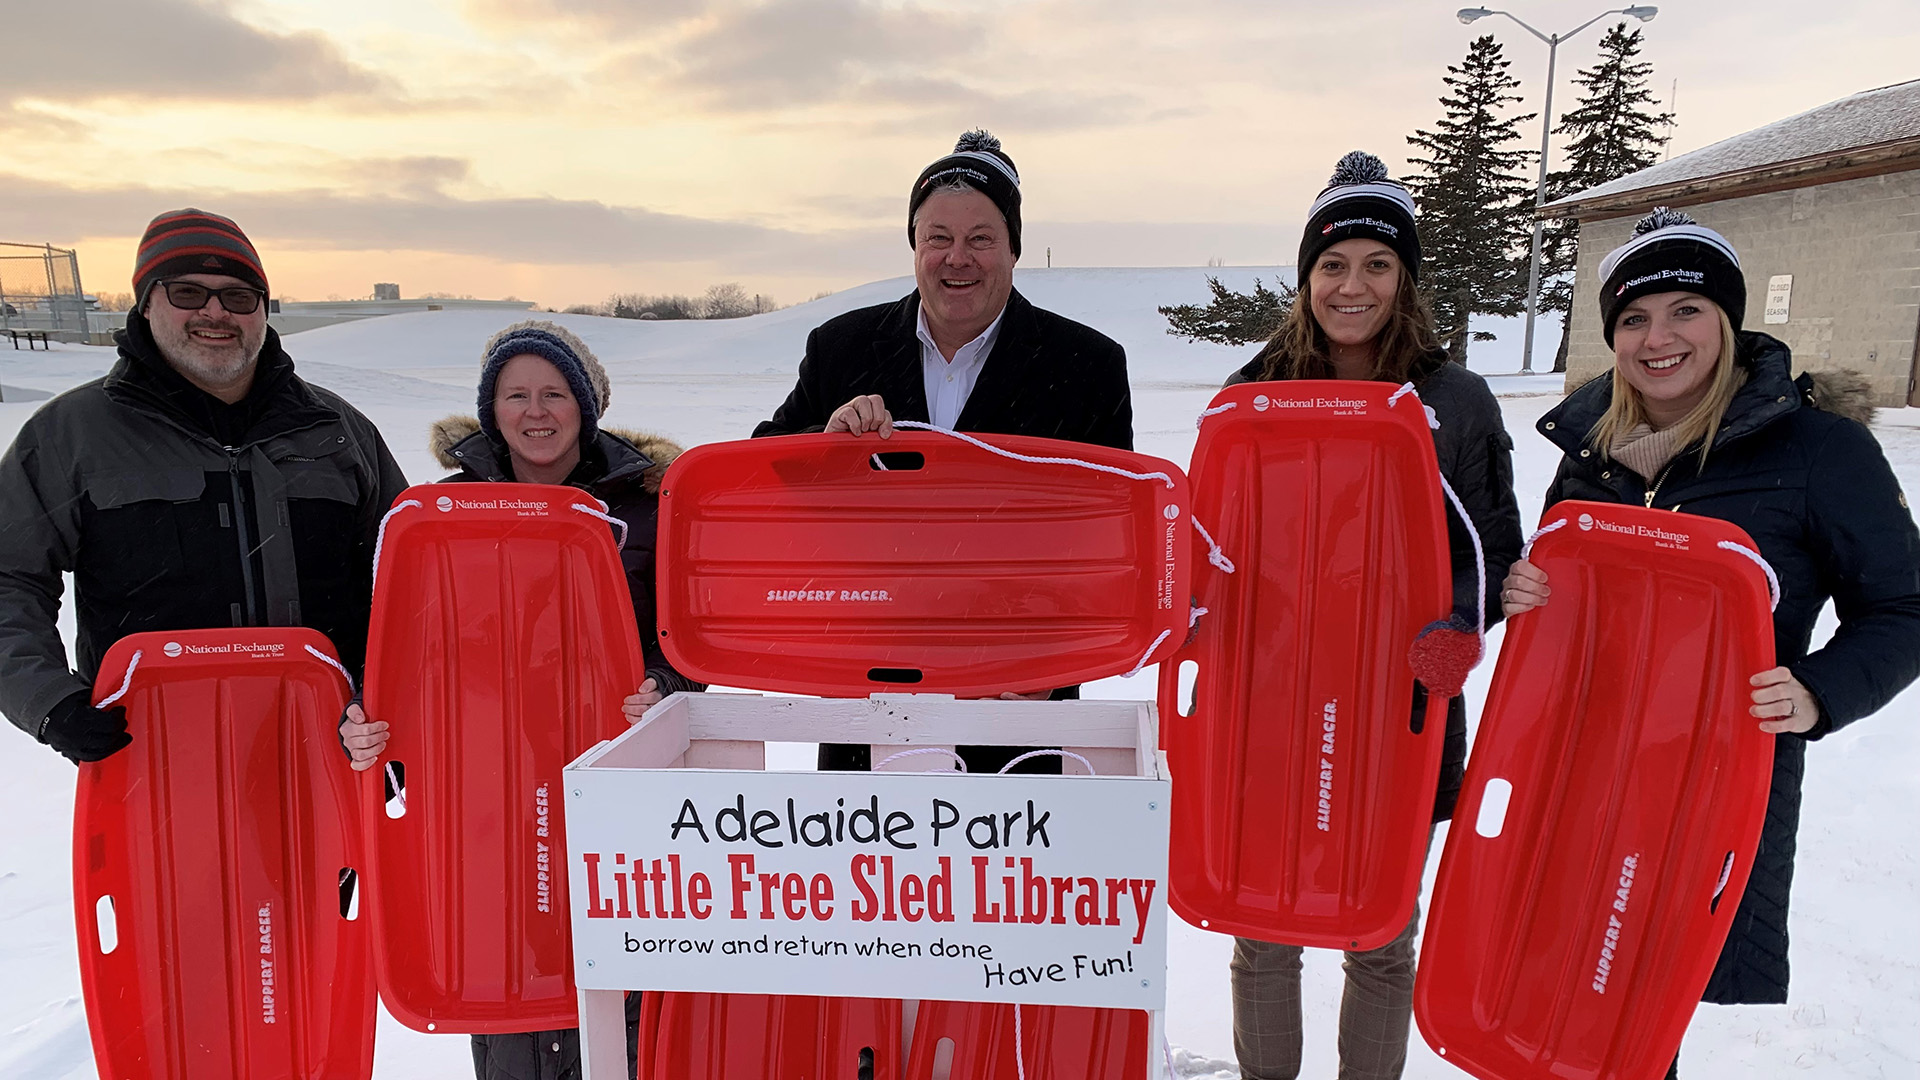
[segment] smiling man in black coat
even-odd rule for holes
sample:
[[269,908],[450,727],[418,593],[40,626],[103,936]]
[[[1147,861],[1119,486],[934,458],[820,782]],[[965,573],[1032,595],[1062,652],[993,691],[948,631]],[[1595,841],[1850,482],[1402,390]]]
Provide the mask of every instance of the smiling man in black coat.
[[[963,134],[954,151],[923,170],[910,193],[908,235],[915,254],[916,291],[898,301],[849,312],[825,323],[810,333],[795,387],[771,419],[756,426],[754,437],[826,431],[890,438],[896,418],[975,433],[1045,437],[1131,450],[1133,442],[1131,398],[1122,346],[1087,326],[1035,307],[1012,288],[1013,270],[1020,253],[1020,191],[1018,171],[997,140],[982,130]],[[865,770],[870,753],[866,745],[822,745],[820,767]],[[1026,748],[960,747],[971,771],[992,771]],[[1020,772],[1059,772],[1059,758],[1042,757],[1015,767]],[[1077,686],[1054,691],[1053,698],[1078,698]]]
[[1035,307],[1013,289],[1013,270],[1020,253],[1020,190],[1017,170],[996,139],[984,132],[968,132],[952,152],[922,171],[910,196],[908,232],[915,255],[916,290],[899,301],[849,312],[816,328],[809,337],[796,386],[770,420],[757,425],[755,437],[820,431],[891,436],[893,420],[914,420],[968,432],[1047,437],[1132,450],[1132,410],[1123,347],[1087,326]]

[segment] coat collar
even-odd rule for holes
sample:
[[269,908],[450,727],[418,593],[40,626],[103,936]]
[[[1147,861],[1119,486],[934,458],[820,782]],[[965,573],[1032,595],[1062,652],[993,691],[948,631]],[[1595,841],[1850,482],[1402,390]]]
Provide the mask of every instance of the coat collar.
[[[1785,344],[1762,332],[1740,331],[1735,361],[1748,368],[1748,380],[1735,394],[1712,443],[1715,450],[1754,433],[1802,406],[1802,395],[1791,376],[1791,353]],[[1586,438],[1611,404],[1614,373],[1610,369],[1574,390],[1562,403],[1546,413],[1537,424],[1539,432],[1567,454],[1574,455],[1586,446]]]
[[[183,378],[162,355],[146,320],[138,311],[129,313],[126,326],[115,335],[119,357],[102,384],[110,399],[157,415],[186,430],[207,438],[215,438],[205,414],[211,409],[228,407]],[[270,327],[266,331],[252,387],[240,405],[250,409],[252,419],[243,442],[250,445],[322,423],[341,420],[341,414],[318,396],[310,385],[298,377],[277,332]]]
[[[600,428],[589,453],[583,453],[581,461],[565,482],[586,489],[603,489],[630,483],[640,483],[645,473],[656,463],[626,439]],[[504,455],[504,448],[496,444],[485,432],[476,431],[454,445],[449,453],[458,461],[461,474],[472,480],[491,482],[508,482],[512,480]]]
[[[888,310],[873,345],[873,358],[883,386],[881,393],[895,419],[925,421],[930,417],[921,362],[922,346],[917,333],[920,299],[917,289]],[[1003,401],[1014,391],[1037,350],[1037,322],[1032,304],[1013,288],[1000,319],[1000,329],[956,426],[965,431],[978,426],[980,411],[992,407],[976,403]]]

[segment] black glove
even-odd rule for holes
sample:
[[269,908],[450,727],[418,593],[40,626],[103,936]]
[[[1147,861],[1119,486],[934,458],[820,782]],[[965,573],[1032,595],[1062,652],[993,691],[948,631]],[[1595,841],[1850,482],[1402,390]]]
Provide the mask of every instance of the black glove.
[[41,726],[39,739],[74,762],[101,760],[131,744],[124,705],[103,710],[91,706],[89,691],[79,691],[57,703]]

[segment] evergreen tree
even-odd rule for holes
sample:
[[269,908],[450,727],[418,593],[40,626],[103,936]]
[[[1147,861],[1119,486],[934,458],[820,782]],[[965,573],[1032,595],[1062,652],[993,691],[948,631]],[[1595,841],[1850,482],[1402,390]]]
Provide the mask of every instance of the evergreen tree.
[[[1452,360],[1465,364],[1471,314],[1514,315],[1525,309],[1530,232],[1529,213],[1533,187],[1524,174],[1533,152],[1507,147],[1521,138],[1517,126],[1538,114],[1501,116],[1506,106],[1521,100],[1501,46],[1488,34],[1473,41],[1462,64],[1450,67],[1444,82],[1450,92],[1439,100],[1445,112],[1433,131],[1419,130],[1407,141],[1427,155],[1409,160],[1422,171],[1406,178],[1419,207],[1423,258],[1420,278]],[[1481,332],[1472,337],[1490,341],[1492,335]]]
[[[1548,173],[1548,198],[1557,199],[1628,175],[1655,164],[1668,138],[1665,130],[1672,122],[1672,113],[1650,111],[1659,104],[1648,88],[1652,63],[1638,60],[1643,32],[1622,21],[1602,38],[1598,63],[1574,76],[1583,91],[1574,108],[1564,113],[1553,133],[1571,137],[1565,148],[1565,168]],[[1571,218],[1551,223],[1543,233],[1541,312],[1558,311],[1562,316],[1561,344],[1552,370],[1564,372],[1579,224]]]
[[1283,282],[1276,282],[1278,291],[1267,289],[1257,277],[1251,294],[1241,294],[1227,289],[1216,277],[1209,275],[1207,279],[1213,298],[1207,305],[1162,306],[1157,309],[1171,323],[1167,333],[1193,341],[1201,340],[1228,345],[1241,345],[1269,339],[1291,311],[1297,291]]

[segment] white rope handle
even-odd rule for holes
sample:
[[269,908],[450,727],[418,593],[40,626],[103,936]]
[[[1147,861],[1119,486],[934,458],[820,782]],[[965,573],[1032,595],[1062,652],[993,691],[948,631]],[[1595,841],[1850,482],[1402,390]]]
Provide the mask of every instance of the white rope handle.
[[[1480,660],[1485,657],[1486,599],[1485,595],[1486,567],[1483,544],[1475,524],[1443,473],[1436,467],[1436,473],[1446,496],[1470,536],[1474,552],[1476,575],[1476,633],[1479,643]],[[1409,381],[1403,384],[1390,395],[1387,404],[1391,407],[1410,394],[1422,406],[1431,430],[1439,430],[1441,426],[1436,412],[1420,398],[1413,384]]]
[[304,644],[304,648],[308,653],[332,667],[339,673],[346,682],[350,695],[354,692],[355,688],[354,680],[347,670],[337,659],[322,652],[310,644]]
[[1089,776],[1098,776],[1097,772],[1086,757],[1072,751],[1061,749],[1038,749],[1018,755],[998,770],[999,774],[1006,774],[1018,764],[1031,759],[1044,756],[1057,756],[1076,760],[1086,769]]
[[384,766],[387,785],[394,793],[400,804],[400,811],[404,813],[406,806],[406,795],[404,786],[400,781],[394,762],[390,760]]
[[1190,609],[1189,630],[1192,630],[1197,624],[1200,618],[1210,613],[1210,609],[1199,605],[1191,605]]
[[1170,490],[1176,486],[1172,478],[1163,472],[1139,473],[1070,457],[1038,457],[1021,454],[998,447],[965,433],[923,422],[895,420],[894,427],[923,430],[950,436],[1000,456],[1030,464],[1054,464],[1069,465],[1136,480],[1161,480]]
[[1197,430],[1201,428],[1206,420],[1213,416],[1238,408],[1238,402],[1228,402],[1221,405],[1204,410],[1197,416],[1195,424]]
[[378,582],[378,572],[384,545],[384,537],[389,522],[397,514],[407,508],[418,508],[423,505],[416,499],[406,499],[395,505],[382,517],[378,530],[373,562],[373,581]]
[[1235,564],[1227,557],[1221,548],[1197,517],[1190,514],[1189,519],[1196,530],[1209,547],[1208,562],[1225,573],[1232,574],[1236,572]]
[[97,704],[95,708],[103,709],[112,705],[123,697],[129,691],[134,673],[143,657],[143,650],[136,650],[131,658],[120,687],[112,694]]
[[[618,531],[618,538],[616,542],[616,549],[624,549],[628,534],[628,527],[625,522],[603,511],[583,503],[576,502],[570,505],[573,509],[604,521],[614,526]],[[602,503],[602,508],[607,505]]]
[[1528,559],[1536,541],[1542,537],[1566,526],[1570,522],[1565,518],[1561,518],[1549,524],[1542,526],[1530,535],[1522,546],[1521,559]]
[[1019,1003],[1014,1003],[1014,1010],[1016,1045],[1016,1064],[1018,1076],[1018,1080],[1027,1080],[1024,1068],[1024,1053],[1021,1014]]
[[[1172,634],[1172,630],[1163,630],[1154,640],[1142,656],[1131,669],[1123,674],[1122,678],[1132,678],[1144,668],[1155,652]],[[1190,620],[1189,630],[1193,626]]]
[[1717,547],[1738,553],[1746,557],[1758,565],[1765,575],[1769,587],[1770,599],[1770,610],[1776,610],[1782,595],[1782,590],[1776,573],[1767,561],[1757,552],[1734,541],[1723,540],[1718,542]]
[[938,747],[927,747],[900,751],[890,755],[872,767],[874,772],[879,771],[892,762],[904,758],[926,755],[943,755],[951,759],[958,766],[954,771],[963,773],[967,771],[966,762],[960,755],[949,749]]

